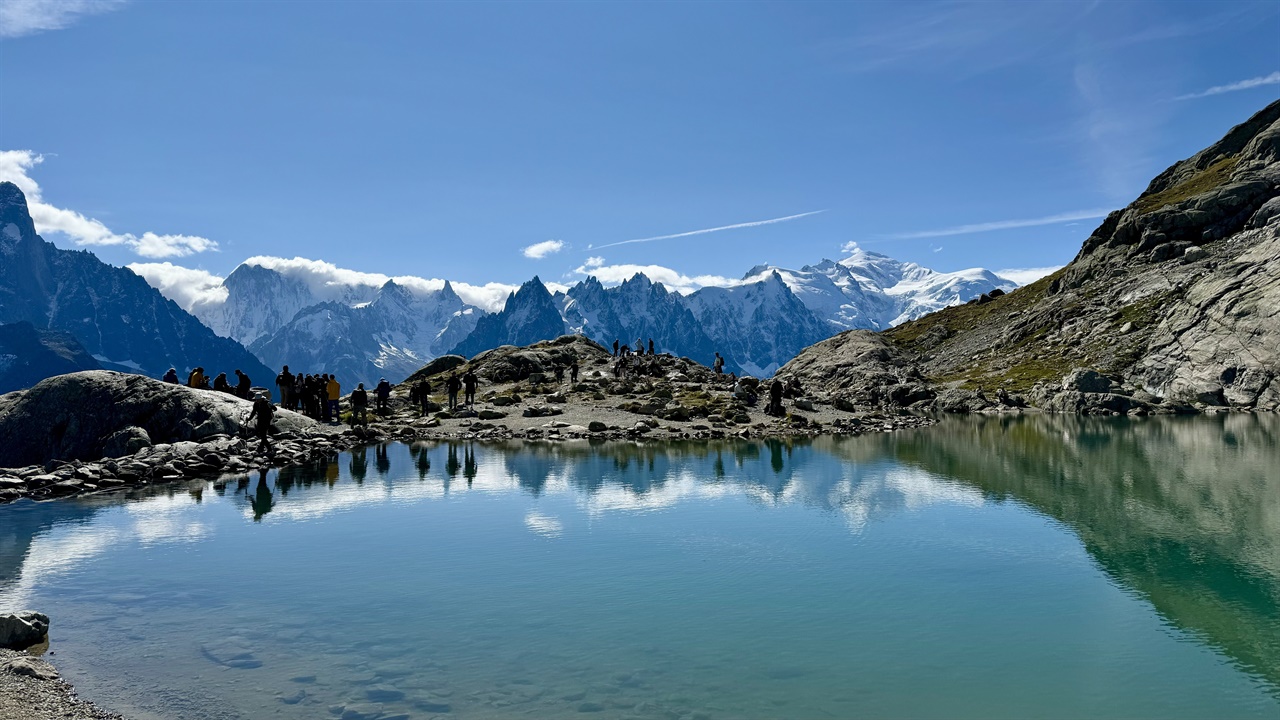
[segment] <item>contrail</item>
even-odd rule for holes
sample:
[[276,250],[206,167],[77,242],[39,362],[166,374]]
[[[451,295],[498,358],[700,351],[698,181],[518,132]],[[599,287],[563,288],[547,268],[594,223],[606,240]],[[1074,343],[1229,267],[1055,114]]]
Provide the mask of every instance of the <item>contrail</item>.
[[758,221],[747,222],[712,228],[659,236],[621,241],[603,245],[593,246],[588,249],[599,249],[629,244],[649,242],[660,240],[678,238],[735,229],[760,226],[784,222],[826,212],[826,210],[819,210],[794,215]]
[[1075,221],[1105,217],[1111,210],[1094,209],[1060,214],[1040,218],[998,221],[964,225],[941,229],[900,233],[884,236],[883,239],[899,240],[943,237],[979,233],[992,231],[1060,224]]

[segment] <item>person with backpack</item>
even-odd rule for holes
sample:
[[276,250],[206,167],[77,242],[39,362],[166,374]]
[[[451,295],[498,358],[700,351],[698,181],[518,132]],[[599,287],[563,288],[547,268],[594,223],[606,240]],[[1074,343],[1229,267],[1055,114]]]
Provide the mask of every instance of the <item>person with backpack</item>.
[[275,381],[279,391],[280,399],[280,407],[284,409],[292,409],[294,377],[289,371],[289,365],[284,365],[282,371],[277,377]]
[[391,386],[385,378],[380,378],[379,384],[375,387],[375,391],[377,406],[377,412],[381,414],[388,410],[388,403],[391,390]]
[[265,395],[259,394],[254,403],[246,422],[252,422],[256,417],[255,433],[259,440],[259,451],[264,451],[270,454],[272,450],[269,444],[269,437],[272,421],[276,408],[266,399]]
[[364,387],[363,383],[358,383],[357,388],[352,392],[350,397],[352,410],[351,417],[351,423],[354,427],[358,416],[360,422],[367,425],[367,412],[368,394]]
[[456,410],[458,404],[457,400],[458,392],[461,389],[462,385],[455,372],[451,372],[446,382],[446,389],[448,394],[450,410]]

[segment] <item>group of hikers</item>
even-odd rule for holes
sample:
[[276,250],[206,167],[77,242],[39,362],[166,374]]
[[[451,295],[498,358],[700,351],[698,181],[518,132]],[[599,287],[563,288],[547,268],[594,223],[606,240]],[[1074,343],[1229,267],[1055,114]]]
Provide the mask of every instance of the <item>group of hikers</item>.
[[[443,383],[448,399],[448,410],[457,410],[460,405],[458,398],[458,392],[464,392],[462,405],[474,405],[476,391],[479,385],[479,379],[475,372],[474,368],[469,368],[460,378],[456,372],[451,372]],[[423,379],[411,385],[409,392],[409,398],[411,406],[417,407],[423,415],[435,409],[434,404],[431,398],[432,387],[429,380]]]
[[[637,338],[634,350],[630,345],[624,344],[620,345],[618,339],[613,340],[613,356],[616,358],[627,357],[633,354],[641,356],[646,355],[644,342],[642,338]],[[648,355],[656,355],[654,339],[649,338],[647,343]]]
[[[203,367],[196,367],[189,374],[185,385],[192,388],[210,389],[229,394],[245,399],[250,399],[252,386],[250,377],[237,368],[234,372],[237,379],[234,385],[228,380],[226,373],[221,373],[215,377],[211,386]],[[181,384],[176,368],[170,368],[162,378],[164,382],[175,384]]]

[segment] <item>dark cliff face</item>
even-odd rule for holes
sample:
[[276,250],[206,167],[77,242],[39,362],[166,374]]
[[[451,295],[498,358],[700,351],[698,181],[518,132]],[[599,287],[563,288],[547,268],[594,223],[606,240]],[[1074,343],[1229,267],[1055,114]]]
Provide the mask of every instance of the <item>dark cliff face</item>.
[[72,336],[103,364],[160,378],[170,366],[184,372],[197,365],[214,372],[230,372],[239,367],[257,382],[265,381],[271,372],[237,342],[218,336],[130,270],[107,265],[88,252],[61,250],[37,236],[22,193],[13,183],[0,183],[0,322],[30,322],[36,329],[64,331]]
[[570,324],[581,328],[582,334],[606,347],[611,347],[614,340],[634,347],[637,340],[644,340],[646,353],[648,340],[653,338],[656,351],[687,357],[710,366],[717,349],[678,293],[668,291],[662,284],[653,282],[640,273],[632,278],[613,288],[604,288],[595,277],[591,277],[570,288],[566,294],[566,315],[572,317]]
[[448,353],[471,357],[483,351],[505,345],[528,345],[543,340],[549,340],[565,335],[566,326],[550,293],[537,276],[525,283],[509,297],[502,311],[482,317],[477,321],[474,331]]
[[1064,412],[1169,412],[1218,407],[1280,409],[1280,199],[1280,104],[1277,100],[1228,133],[1221,140],[1160,174],[1131,205],[1110,215],[1085,241],[1077,258],[1057,273],[1004,295],[942,310],[876,335],[846,333],[813,346],[783,368],[841,396],[881,379],[910,387],[911,404],[935,402],[938,409],[991,407],[1003,389],[1042,409]]
[[100,365],[71,334],[59,331],[37,330],[30,322],[24,322],[0,325],[0,394],[28,387],[47,377],[85,370],[99,369]]

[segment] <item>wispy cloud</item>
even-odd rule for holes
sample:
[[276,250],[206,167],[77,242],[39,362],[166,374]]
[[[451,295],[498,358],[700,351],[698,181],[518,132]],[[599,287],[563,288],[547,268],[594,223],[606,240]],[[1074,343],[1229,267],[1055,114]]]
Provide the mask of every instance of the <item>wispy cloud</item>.
[[43,156],[27,150],[0,151],[0,181],[11,181],[21,189],[27,198],[28,208],[38,232],[42,234],[51,232],[62,233],[79,245],[88,246],[126,246],[140,256],[148,258],[163,258],[182,257],[206,251],[216,251],[219,245],[214,241],[200,236],[146,232],[139,236],[129,233],[119,234],[112,231],[101,222],[69,209],[59,208],[44,202],[39,184],[30,177],[30,170],[44,160]]
[[627,240],[601,245],[588,246],[592,249],[600,249],[630,244],[642,243],[693,236],[736,229],[768,225],[790,221],[826,212],[826,209],[782,217],[764,220],[747,222],[717,227],[651,237]]
[[67,27],[82,17],[113,11],[125,5],[125,0],[0,0],[0,38],[14,38]]
[[1048,266],[1050,267],[1027,268],[1016,268],[1004,269],[995,271],[996,275],[1014,282],[1021,286],[1029,284],[1049,275],[1058,270],[1064,266]]
[[689,276],[670,268],[658,265],[623,264],[603,265],[603,258],[593,257],[573,271],[578,274],[594,276],[604,285],[615,285],[630,279],[638,273],[643,274],[654,282],[662,284],[669,290],[683,294],[687,294],[707,286],[726,287],[741,284],[739,280],[720,276],[710,275]]
[[1007,220],[962,225],[938,229],[900,233],[883,236],[887,239],[900,240],[930,238],[963,235],[1003,230],[1061,224],[1072,221],[1105,217],[1110,211],[1106,209],[1094,209],[1058,214],[1039,218]]
[[1177,100],[1187,100],[1251,89],[1264,86],[1280,84],[1280,70],[1267,75],[1256,77],[1227,84],[1212,87],[1200,92],[1187,94],[1176,97]]
[[537,259],[541,259],[547,256],[558,252],[562,250],[565,244],[562,240],[548,240],[542,242],[536,243],[523,248],[522,253],[526,258]]

